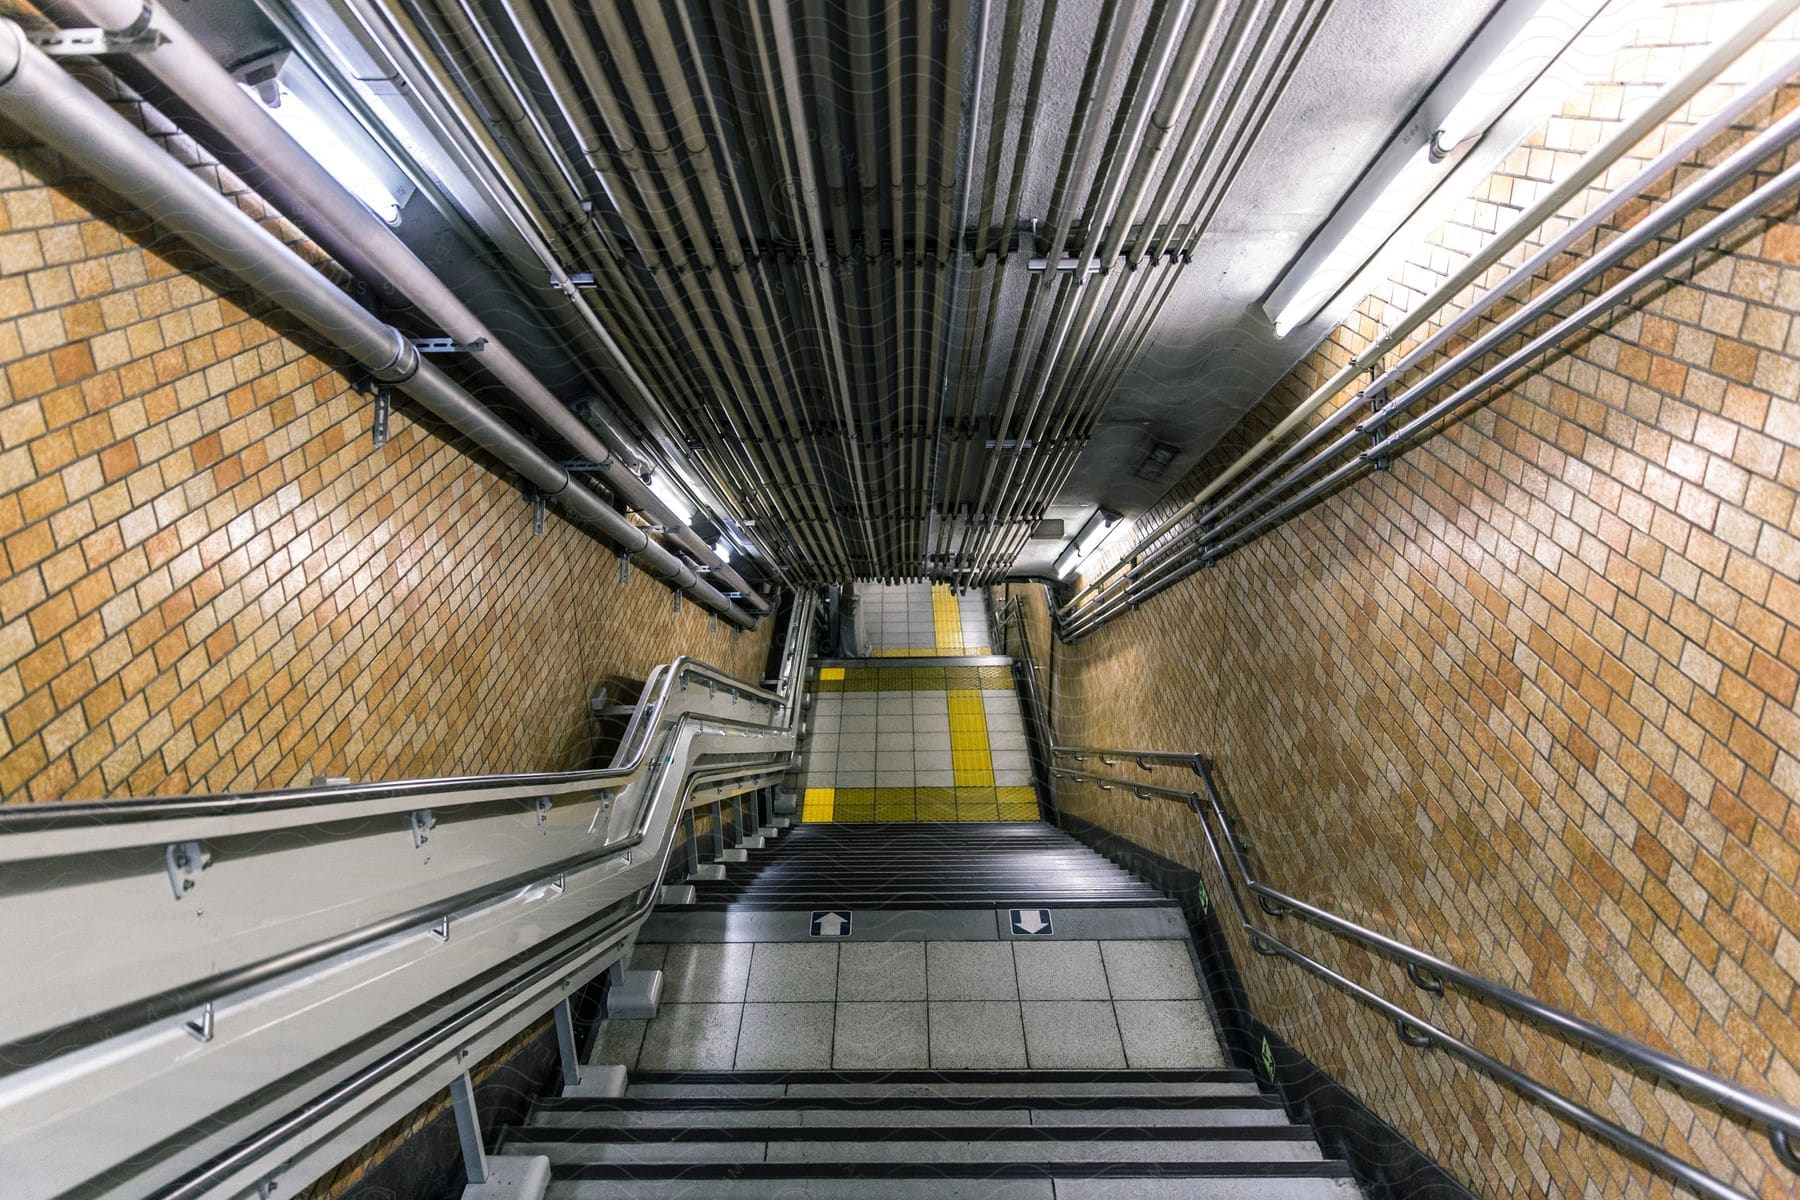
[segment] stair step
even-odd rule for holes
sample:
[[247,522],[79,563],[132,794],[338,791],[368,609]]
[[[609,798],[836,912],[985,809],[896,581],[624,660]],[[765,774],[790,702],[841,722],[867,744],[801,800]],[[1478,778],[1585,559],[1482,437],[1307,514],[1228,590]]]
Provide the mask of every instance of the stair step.
[[941,1101],[928,1107],[909,1097],[905,1106],[878,1108],[852,1102],[827,1108],[810,1101],[803,1107],[770,1107],[766,1101],[720,1108],[688,1104],[673,1107],[593,1109],[538,1109],[531,1119],[534,1128],[566,1128],[587,1127],[634,1131],[667,1128],[800,1128],[843,1127],[888,1128],[906,1126],[965,1127],[1061,1127],[1091,1125],[1101,1121],[1142,1128],[1178,1126],[1210,1127],[1281,1126],[1288,1120],[1279,1106],[1244,1106],[1245,1097],[1193,1098],[1219,1101],[1202,1107],[1157,1105],[1154,1098],[1138,1097],[1135,1104],[1123,1104],[1109,1098],[1107,1104],[1076,1107],[1040,1107],[1047,1099],[1039,1097],[1031,1107],[1009,1100],[977,1107],[960,1102],[954,1108]]
[[1322,1162],[1322,1153],[1305,1131],[1279,1127],[1129,1129],[1114,1127],[1017,1128],[981,1131],[939,1127],[647,1130],[525,1128],[506,1138],[505,1154],[548,1156],[560,1176],[568,1166],[605,1165],[884,1163],[929,1164],[1197,1163],[1240,1164]]
[[997,1164],[812,1163],[808,1164],[688,1164],[662,1169],[641,1165],[591,1165],[557,1167],[547,1196],[552,1200],[704,1200],[722,1195],[737,1200],[1325,1200],[1347,1200],[1359,1194],[1341,1164],[1327,1162],[1253,1164],[1177,1163]]
[[770,1179],[638,1180],[631,1178],[552,1181],[545,1200],[711,1200],[716,1196],[735,1200],[1352,1200],[1358,1193],[1351,1181],[1335,1177],[1176,1177],[1114,1176],[1092,1179],[1033,1178],[999,1179],[985,1177],[945,1178],[941,1170],[928,1179],[880,1179],[783,1177]]
[[634,1082],[627,1085],[626,1097],[636,1099],[776,1098],[785,1096],[845,1101],[892,1096],[904,1098],[1017,1097],[1192,1097],[1227,1096],[1239,1098],[1260,1095],[1256,1083],[1248,1080],[1222,1080],[1214,1081],[1148,1082],[995,1082],[831,1083]]

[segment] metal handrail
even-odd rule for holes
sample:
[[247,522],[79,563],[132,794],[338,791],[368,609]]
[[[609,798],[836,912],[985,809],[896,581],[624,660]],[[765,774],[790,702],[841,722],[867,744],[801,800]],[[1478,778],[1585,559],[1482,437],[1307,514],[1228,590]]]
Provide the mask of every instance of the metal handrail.
[[[1592,1022],[1292,896],[1255,878],[1220,797],[1209,761],[1202,755],[1165,751],[1146,752],[1053,747],[1053,756],[1105,755],[1113,759],[1150,759],[1190,766],[1205,784],[1206,804],[1198,793],[1059,768],[1056,777],[1088,782],[1105,789],[1126,788],[1140,798],[1164,798],[1185,804],[1196,816],[1254,951],[1286,958],[1391,1017],[1402,1040],[1415,1047],[1441,1046],[1536,1101],[1702,1194],[1728,1200],[1744,1200],[1743,1194],[1651,1143],[1311,959],[1250,921],[1236,889],[1241,886],[1269,917],[1297,914],[1332,932],[1403,963],[1414,986],[1437,995],[1449,984],[1556,1032],[1585,1051],[1613,1056],[1655,1079],[1700,1097],[1765,1129],[1777,1159],[1790,1170],[1800,1172],[1793,1146],[1800,1133],[1800,1111]],[[1221,852],[1207,818],[1209,810],[1230,855]]]
[[[457,1036],[482,1015],[499,1007],[509,998],[564,973],[569,962],[579,957],[585,946],[604,941],[647,916],[658,902],[653,889],[642,902],[597,931],[581,929],[571,945],[558,949],[552,959],[500,992],[484,996],[351,1074],[305,1104],[178,1179],[159,1194],[159,1200],[197,1200],[288,1138],[311,1126],[364,1093],[373,1082],[437,1047],[453,1044]],[[678,811],[683,810],[702,783],[731,772],[727,770],[695,773],[688,778]],[[673,839],[664,849],[662,868],[665,873],[674,847]]]
[[[1700,1193],[1724,1200],[1747,1200],[1743,1193],[1639,1136],[1302,953],[1252,922],[1239,894],[1240,886],[1270,918],[1296,914],[1338,935],[1402,963],[1415,987],[1441,996],[1447,984],[1551,1030],[1588,1052],[1610,1055],[1661,1082],[1697,1096],[1766,1130],[1775,1157],[1790,1170],[1800,1172],[1795,1140],[1800,1138],[1800,1110],[1696,1067],[1662,1051],[1293,896],[1255,878],[1219,793],[1209,760],[1201,752],[1057,745],[1047,711],[1039,713],[1050,757],[1082,762],[1092,758],[1107,766],[1129,761],[1142,770],[1171,766],[1190,768],[1204,782],[1205,805],[1198,793],[1055,767],[1051,777],[1086,781],[1104,790],[1127,789],[1140,798],[1161,797],[1185,804],[1197,819],[1251,946],[1259,955],[1283,957],[1390,1018],[1401,1040],[1416,1048],[1442,1047],[1537,1103]],[[1023,652],[1017,655],[1035,680],[1038,668],[1030,654],[1022,602],[1015,598],[996,608],[994,617],[1003,637],[1015,629]],[[1229,863],[1211,829],[1214,822],[1229,853]],[[1041,693],[1034,689],[1026,701],[1037,706]]]
[[[307,809],[306,824],[345,819],[333,809],[363,801],[376,802],[371,811],[403,811],[418,806],[409,802],[429,798],[436,806],[483,803],[549,793],[621,788],[635,779],[650,754],[651,733],[661,725],[679,680],[683,690],[694,679],[711,682],[719,692],[764,704],[779,714],[790,698],[746,683],[699,659],[684,655],[657,668],[663,687],[638,703],[639,714],[650,706],[641,726],[646,732],[630,761],[620,766],[589,770],[445,777],[339,785],[319,785],[235,793],[103,800],[27,806],[0,806],[0,862],[8,837],[47,830],[164,821],[175,818],[212,818]],[[781,725],[759,728],[790,728],[796,713],[787,712]]]
[[[295,972],[451,920],[525,889],[617,859],[630,863],[633,850],[651,840],[650,823],[666,804],[671,831],[697,803],[776,782],[787,766],[787,755],[766,749],[706,750],[701,758],[672,759],[675,743],[691,730],[699,735],[744,731],[762,736],[799,733],[804,705],[803,684],[814,599],[803,595],[794,603],[779,669],[780,691],[755,687],[686,655],[656,669],[640,700],[617,766],[596,770],[482,776],[129,801],[110,801],[0,810],[0,862],[82,853],[91,839],[114,847],[172,841],[171,824],[184,841],[362,821],[371,814],[490,805],[598,794],[602,804],[646,776],[650,791],[624,828],[599,845],[391,913],[224,969],[22,1037],[0,1048],[0,1076],[9,1075],[229,998],[256,990]],[[586,928],[582,953],[626,936],[656,901],[655,887],[626,909]],[[698,689],[751,702],[768,714],[760,721],[692,708],[671,714],[678,697]],[[175,1187],[188,1188],[253,1154],[266,1135],[292,1125],[291,1111],[248,1141],[239,1141]],[[672,804],[655,800],[671,769],[683,770]],[[677,838],[659,837],[658,879],[665,875]],[[334,1104],[357,1093],[336,1086],[306,1102],[306,1112],[332,1096]],[[507,987],[512,995],[545,973],[535,970]],[[446,1027],[442,1022],[418,1034],[428,1040]],[[479,1000],[478,1008],[503,1000],[498,994]],[[468,1010],[447,1015],[445,1021],[462,1022]],[[576,952],[555,951],[556,964]]]

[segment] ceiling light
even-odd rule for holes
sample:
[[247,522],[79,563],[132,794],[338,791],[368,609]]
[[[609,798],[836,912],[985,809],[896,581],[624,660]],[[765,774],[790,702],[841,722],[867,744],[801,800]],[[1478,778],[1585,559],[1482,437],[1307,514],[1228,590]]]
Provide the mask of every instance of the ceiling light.
[[667,473],[659,471],[652,475],[647,482],[650,490],[671,512],[678,522],[685,524],[692,520],[694,513],[694,507],[670,479]]
[[1596,7],[1592,0],[1546,0],[1489,59],[1486,69],[1466,87],[1433,133],[1358,216],[1274,316],[1274,332],[1281,338],[1317,316],[1358,274],[1433,193],[1460,160],[1459,151],[1467,149],[1529,89],[1588,23]]
[[278,102],[269,109],[276,122],[330,174],[368,208],[388,224],[399,224],[402,200],[314,109],[295,95],[286,85],[278,87]]
[[1100,546],[1122,518],[1119,514],[1102,508],[1097,510],[1055,562],[1054,568],[1057,579],[1065,578]]
[[1483,133],[1503,113],[1563,50],[1583,26],[1589,14],[1569,0],[1551,0],[1525,22],[1440,123],[1431,140],[1434,158],[1439,159]]
[[1274,319],[1275,334],[1281,338],[1316,315],[1407,218],[1431,189],[1431,182],[1441,171],[1429,145],[1420,148],[1331,250]]
[[714,552],[720,562],[728,564],[732,558],[731,547],[724,539],[720,539],[714,547]]

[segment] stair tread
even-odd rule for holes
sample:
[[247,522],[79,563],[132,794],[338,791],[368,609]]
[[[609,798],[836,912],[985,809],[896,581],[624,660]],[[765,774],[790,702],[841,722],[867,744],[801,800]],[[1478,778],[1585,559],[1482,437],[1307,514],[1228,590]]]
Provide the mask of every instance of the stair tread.
[[618,1108],[549,1109],[540,1105],[530,1118],[533,1128],[594,1126],[622,1130],[699,1127],[858,1127],[891,1128],[904,1126],[971,1127],[1056,1127],[1089,1126],[1100,1119],[1140,1127],[1200,1126],[1231,1127],[1286,1125],[1286,1113],[1276,1105],[1244,1105],[1244,1097],[1216,1097],[1217,1103],[1198,1106],[1158,1105],[1153,1097],[1135,1104],[1065,1107],[1040,1101],[1029,1107],[1011,1103],[977,1106],[913,1100],[906,1106],[843,1103],[824,1107],[814,1100],[801,1107],[775,1107],[766,1102],[716,1107],[701,1104],[654,1108]]
[[545,1200],[739,1200],[1351,1200],[1359,1194],[1353,1183],[1343,1175],[1318,1173],[1262,1176],[1128,1172],[1111,1163],[1105,1175],[1089,1178],[1073,1174],[997,1177],[987,1172],[968,1171],[959,1179],[940,1163],[929,1175],[911,1178],[890,1175],[865,1178],[790,1174],[765,1178],[692,1178],[650,1179],[628,1173],[577,1179],[553,1179]]
[[1299,1179],[1348,1179],[1350,1170],[1342,1161],[1326,1159],[1271,1161],[1203,1161],[1188,1159],[1144,1160],[1129,1163],[1080,1161],[1054,1163],[974,1161],[956,1164],[895,1161],[656,1163],[553,1163],[553,1179],[619,1180],[632,1183],[672,1180],[700,1181],[791,1180],[797,1177],[853,1179],[946,1179],[959,1166],[966,1177],[980,1179],[1146,1178]]
[[894,1129],[857,1140],[821,1136],[838,1131],[813,1129],[800,1138],[756,1140],[722,1138],[674,1141],[597,1140],[587,1141],[534,1139],[521,1134],[507,1139],[506,1153],[547,1156],[556,1172],[587,1165],[630,1165],[636,1167],[671,1167],[701,1163],[735,1165],[837,1164],[841,1165],[973,1163],[996,1167],[1009,1164],[1041,1168],[1054,1164],[1140,1163],[1229,1164],[1248,1170],[1275,1164],[1324,1162],[1319,1146],[1308,1138],[1204,1137],[1089,1138],[1009,1136],[901,1138]]
[[1189,1124],[1146,1127],[1133,1124],[1013,1124],[985,1126],[919,1124],[885,1125],[722,1124],[617,1126],[594,1123],[543,1123],[536,1121],[513,1129],[509,1137],[521,1142],[568,1143],[634,1142],[644,1144],[711,1142],[875,1141],[921,1141],[1040,1142],[1063,1141],[1312,1141],[1307,1128],[1290,1124]]

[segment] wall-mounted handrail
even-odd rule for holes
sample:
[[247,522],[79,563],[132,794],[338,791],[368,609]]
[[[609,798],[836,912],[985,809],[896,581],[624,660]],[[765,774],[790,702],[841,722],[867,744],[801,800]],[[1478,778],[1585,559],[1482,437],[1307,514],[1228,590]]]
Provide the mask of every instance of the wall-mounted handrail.
[[[1292,914],[1404,964],[1415,986],[1437,995],[1448,985],[1554,1031],[1583,1050],[1619,1059],[1639,1072],[1731,1112],[1766,1130],[1777,1159],[1791,1170],[1800,1171],[1792,1146],[1800,1134],[1800,1111],[1628,1037],[1293,896],[1256,878],[1219,794],[1210,763],[1203,755],[1182,752],[1062,747],[1052,749],[1053,757],[1072,759],[1089,757],[1135,762],[1146,771],[1152,765],[1186,765],[1204,782],[1205,803],[1199,793],[1058,767],[1055,776],[1130,791],[1140,798],[1162,798],[1186,805],[1197,819],[1247,935],[1258,954],[1282,956],[1395,1020],[1397,1034],[1411,1046],[1441,1046],[1526,1096],[1701,1194],[1727,1200],[1745,1200],[1743,1193],[1605,1118],[1313,960],[1251,922],[1237,890],[1241,887],[1272,918]],[[1211,827],[1215,824],[1228,852],[1222,852]]]
[[[159,1194],[159,1200],[188,1200],[205,1196],[237,1171],[353,1100],[389,1072],[441,1045],[453,1044],[458,1033],[506,999],[505,994],[480,997],[427,1030],[412,1037],[295,1110],[186,1175]],[[657,902],[654,890],[628,912],[606,923],[604,928],[586,931],[569,946],[559,947],[554,958],[508,988],[508,995],[528,990],[563,972],[583,947],[605,940],[646,918]],[[705,782],[726,776],[727,770],[691,774],[684,785],[683,810]],[[663,870],[674,847],[672,840],[663,850]]]
[[[628,740],[609,769],[491,776],[0,810],[0,860],[12,883],[0,909],[15,958],[44,953],[42,978],[113,980],[117,990],[82,995],[91,1008],[68,1020],[45,1000],[10,1013],[0,1054],[0,1114],[0,1170],[35,1156],[32,1181],[50,1194],[115,1163],[78,1150],[100,1116],[179,1075],[182,1101],[152,1123],[154,1147],[121,1141],[132,1187],[174,1187],[183,1195],[241,1183],[244,1169],[286,1170],[294,1146],[268,1159],[259,1147],[325,1098],[410,1105],[398,1079],[379,1099],[343,1085],[342,1073],[389,1060],[395,1036],[410,1045],[477,1008],[509,1037],[550,1003],[535,987],[565,990],[608,964],[654,904],[685,814],[696,806],[774,786],[785,773],[802,718],[814,596],[793,602],[777,691],[756,687],[685,656],[656,669],[636,707]],[[100,955],[104,938],[123,938],[124,960],[105,976],[45,940],[40,914],[57,905],[70,935]],[[184,884],[173,853],[190,852]]]

